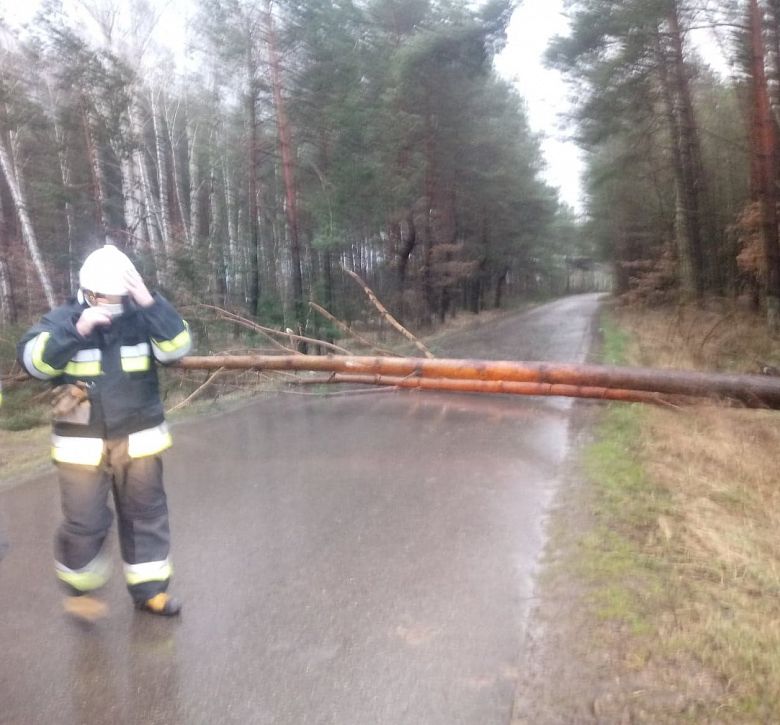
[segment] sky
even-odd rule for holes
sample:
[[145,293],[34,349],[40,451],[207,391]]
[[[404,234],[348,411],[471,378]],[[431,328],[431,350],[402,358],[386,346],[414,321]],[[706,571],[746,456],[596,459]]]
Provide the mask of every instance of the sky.
[[567,87],[560,73],[544,67],[542,58],[552,36],[568,34],[568,22],[563,13],[562,0],[525,0],[514,12],[508,28],[507,46],[495,61],[496,71],[515,87],[526,100],[529,123],[533,131],[541,135],[541,145],[546,164],[543,176],[551,186],[558,188],[561,199],[580,213],[584,211],[581,177],[584,165],[582,152],[571,138],[573,129],[567,127],[565,118],[570,109]]
[[[545,165],[543,176],[546,182],[559,190],[560,198],[578,213],[584,213],[582,178],[584,167],[584,155],[572,139],[573,131],[566,121],[566,115],[571,109],[567,87],[560,73],[544,67],[543,56],[551,37],[568,34],[568,22],[563,12],[563,0],[523,0],[514,12],[508,28],[507,46],[497,58],[495,66],[498,73],[515,87],[526,100],[529,123],[533,131],[539,134]],[[155,0],[155,7],[161,11],[160,27],[167,28],[165,35],[170,46],[183,46],[186,35],[184,12],[188,5],[186,0]],[[39,0],[0,0],[0,15],[20,21],[31,19]],[[704,39],[700,47],[707,56],[708,44]],[[715,51],[710,54],[717,63],[722,54]]]

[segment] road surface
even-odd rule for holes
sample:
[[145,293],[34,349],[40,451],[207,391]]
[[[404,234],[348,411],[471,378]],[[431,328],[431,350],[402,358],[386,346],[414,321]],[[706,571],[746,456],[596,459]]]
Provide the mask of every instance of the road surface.
[[[114,531],[110,537],[116,573],[104,592],[110,616],[90,627],[71,620],[61,610],[61,596],[51,569],[51,539],[59,517],[57,488],[53,474],[0,493],[0,506],[13,547],[0,567],[0,723],[19,725],[88,723],[394,725],[487,725],[510,722],[521,645],[544,536],[545,515],[556,489],[568,447],[570,400],[478,395],[378,391],[352,396],[270,395],[233,411],[179,423],[174,427],[175,447],[165,455],[176,573],[172,590],[186,602],[181,619],[169,621],[134,611],[124,590]],[[453,336],[440,355],[502,359],[582,361],[588,352],[599,296],[583,295],[556,301],[482,329]]]

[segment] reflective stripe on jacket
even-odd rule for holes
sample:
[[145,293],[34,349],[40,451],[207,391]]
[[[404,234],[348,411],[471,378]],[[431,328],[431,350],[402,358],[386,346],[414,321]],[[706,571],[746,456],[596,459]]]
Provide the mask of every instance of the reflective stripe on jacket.
[[[62,420],[54,422],[53,458],[62,462],[93,461],[102,457],[102,440],[130,436],[131,457],[152,455],[170,446],[170,434],[165,426],[156,368],[157,363],[170,363],[186,355],[192,346],[188,325],[164,298],[154,293],[155,303],[146,309],[129,302],[123,314],[112,319],[111,325],[97,328],[85,338],[78,333],[75,325],[86,306],[74,300],[51,311],[23,336],[18,346],[18,359],[29,374],[37,378],[50,380],[56,385],[80,382],[86,384],[89,391],[89,415],[87,424]],[[64,439],[79,438],[78,444]]]

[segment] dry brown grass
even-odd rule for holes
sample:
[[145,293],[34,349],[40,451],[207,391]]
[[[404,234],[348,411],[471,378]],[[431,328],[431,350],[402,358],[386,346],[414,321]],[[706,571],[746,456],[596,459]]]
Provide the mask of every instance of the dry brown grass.
[[[734,409],[707,405],[685,410],[647,409],[641,413],[635,455],[651,489],[663,497],[663,511],[657,511],[658,528],[641,545],[643,555],[651,556],[665,587],[676,587],[676,596],[669,598],[669,608],[652,616],[653,634],[670,662],[697,660],[723,684],[723,696],[706,708],[706,721],[741,722],[780,722],[780,478],[776,459],[780,446],[780,412]],[[631,331],[632,341],[627,350],[628,363],[649,366],[757,372],[765,365],[776,365],[780,357],[780,343],[767,334],[761,321],[741,311],[704,311],[688,308],[672,312],[662,310],[635,312],[622,311],[618,316],[620,326]]]
[[780,341],[768,335],[762,319],[741,307],[711,302],[709,307],[682,306],[675,308],[620,310],[618,316],[621,326],[631,332],[632,342],[628,351],[629,363],[656,367],[758,373],[767,365],[780,368]]

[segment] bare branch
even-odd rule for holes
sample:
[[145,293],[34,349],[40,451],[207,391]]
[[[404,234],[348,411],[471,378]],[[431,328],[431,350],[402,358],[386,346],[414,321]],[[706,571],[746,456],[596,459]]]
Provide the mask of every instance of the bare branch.
[[429,358],[435,357],[423,343],[396,320],[381,303],[373,292],[363,280],[354,272],[342,266],[342,270],[354,279],[363,289],[366,294],[382,316],[385,319],[396,329],[409,340]]
[[340,329],[371,349],[385,355],[398,356],[398,354],[375,345],[375,344],[360,335],[343,322],[335,317],[325,309],[313,302],[309,302],[310,307],[335,324]]
[[304,354],[284,346],[274,340],[273,335],[285,337],[291,340],[301,341],[322,346],[344,355],[353,355],[351,351],[331,343],[286,331],[281,331],[262,326],[252,321],[237,314],[216,306],[203,303],[199,303],[199,307],[215,310],[221,318],[221,319],[234,322],[248,328],[261,333],[273,341],[276,346],[285,351],[297,354]]
[[167,413],[170,413],[184,407],[188,404],[198,395],[209,386],[213,383],[216,378],[223,372],[225,368],[219,368],[211,373],[203,383],[185,399],[168,410]]

